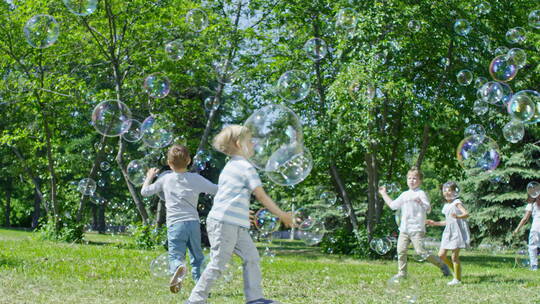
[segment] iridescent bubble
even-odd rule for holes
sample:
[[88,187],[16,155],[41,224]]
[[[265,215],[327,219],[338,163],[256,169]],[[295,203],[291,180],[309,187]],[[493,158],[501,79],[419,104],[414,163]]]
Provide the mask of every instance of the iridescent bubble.
[[304,180],[308,176],[311,171],[313,166],[313,162],[311,154],[308,149],[297,143],[297,144],[282,147],[273,154],[268,161],[265,170],[265,172],[269,179],[275,183],[284,186],[292,186],[297,184]]
[[327,205],[331,205],[335,204],[337,200],[337,196],[334,192],[330,191],[323,191],[319,197],[319,199],[326,203]]
[[515,120],[512,120],[504,126],[502,130],[504,138],[508,141],[512,143],[516,143],[522,140],[524,135],[524,127],[523,122]]
[[527,56],[526,52],[522,49],[518,48],[512,48],[508,53],[507,55],[508,59],[514,62],[518,69],[522,68],[526,65],[527,61]]
[[540,183],[539,183],[535,181],[531,181],[533,182],[529,182],[527,186],[527,194],[533,198],[537,198],[540,194]]
[[139,141],[142,137],[143,135],[141,131],[141,124],[138,120],[132,119],[131,118],[131,123],[129,129],[125,132],[122,134],[122,138],[127,141],[130,142],[135,142]]
[[179,60],[184,57],[185,51],[181,38],[173,41],[169,42],[165,45],[165,51],[167,55],[170,59],[175,61]]
[[411,20],[410,22],[409,20],[408,26],[409,30],[413,31],[411,32],[416,32],[420,31],[421,27],[421,23],[419,21],[415,20]]
[[328,52],[328,48],[326,42],[323,40],[319,38],[312,38],[307,41],[304,46],[304,52],[305,50],[307,56],[312,60],[317,61],[322,59],[326,56]]
[[347,29],[351,29],[355,27],[357,22],[357,15],[356,11],[350,8],[344,8],[339,11],[336,17],[336,27],[339,28]]
[[103,179],[99,179],[97,182],[97,186],[98,186],[102,188],[104,188],[106,185],[106,181]]
[[510,86],[507,84],[503,82],[498,82],[502,89],[503,95],[501,99],[501,103],[506,106],[508,102],[509,102],[513,95],[513,92]]
[[476,115],[480,116],[488,112],[489,108],[488,104],[482,100],[480,99],[479,99],[475,101],[473,105],[473,111]]
[[317,222],[321,221],[318,215],[317,208],[302,207],[294,210],[293,215],[294,220],[297,225],[299,230],[311,230]]
[[103,171],[107,171],[109,170],[111,166],[110,165],[107,161],[102,161],[100,164],[100,169]]
[[39,14],[32,17],[27,21],[24,27],[24,31],[25,37],[29,45],[35,48],[41,48],[41,49],[49,47],[57,41],[59,34],[60,26],[53,16],[43,14]]
[[528,17],[528,22],[529,26],[534,27],[532,28],[540,29],[540,10],[535,10],[531,12]]
[[298,70],[291,70],[284,73],[279,79],[277,83],[277,91],[280,97],[290,102],[294,103],[304,99],[309,93],[310,88],[311,84],[308,75],[302,71]]
[[207,15],[203,10],[199,9],[191,9],[186,15],[186,22],[189,28],[192,30],[196,32],[200,32],[204,30],[208,25],[208,19]]
[[454,185],[457,185],[457,183],[453,181],[450,181],[443,184],[442,189],[443,194],[446,193],[445,195],[445,199],[447,195],[450,199],[455,199],[459,197],[460,192],[460,188]]
[[503,97],[503,93],[504,95],[503,89],[500,83],[491,81],[483,85],[479,92],[480,97],[483,101],[491,104],[495,104],[499,102]]
[[238,68],[232,62],[232,61],[227,60],[224,60],[220,61],[216,61],[214,64],[214,68],[218,76],[217,78],[218,82],[225,84],[235,82],[237,78]]
[[523,122],[527,121],[531,119],[535,116],[536,109],[536,105],[540,100],[540,95],[538,92],[530,90],[524,90],[514,94],[508,103],[507,108],[509,114],[515,119]]
[[204,106],[206,111],[211,111],[216,109],[219,107],[219,103],[217,102],[217,98],[214,96],[208,96],[204,101]]
[[68,10],[72,13],[79,16],[87,16],[91,14],[96,10],[98,2],[98,0],[63,0],[64,3]]
[[375,251],[378,255],[383,255],[389,252],[392,247],[392,245],[388,239],[384,238],[375,238],[371,240],[369,245],[370,245],[371,250]]
[[97,132],[105,136],[113,137],[115,136],[119,136],[128,130],[131,124],[131,111],[123,102],[116,100],[110,100],[102,102],[95,107],[92,114],[92,123]]
[[454,30],[458,35],[467,36],[471,30],[472,29],[469,22],[467,20],[463,19],[457,19],[454,25]]
[[513,60],[508,59],[507,55],[502,55],[494,58],[491,63],[489,67],[489,72],[493,79],[497,81],[507,82],[512,80],[517,74],[518,68]]
[[474,86],[476,89],[480,89],[484,84],[488,82],[488,79],[484,77],[480,76],[476,78],[474,82]]
[[170,90],[170,82],[168,78],[162,73],[153,73],[145,78],[143,86],[147,94],[152,98],[164,98],[169,94]]
[[143,122],[141,126],[142,139],[145,145],[151,148],[162,148],[167,146],[171,143],[173,138],[173,134],[171,130],[171,124],[165,119],[160,116],[148,116]]
[[280,222],[279,217],[278,217],[273,214],[267,209],[263,209],[259,209],[255,215],[256,220],[255,221],[256,228],[263,233],[270,233],[278,230],[280,226]]
[[443,67],[448,67],[450,63],[449,59],[445,57],[443,57],[442,59],[441,57],[440,64]]
[[150,262],[150,273],[155,277],[167,277],[171,275],[170,272],[169,258],[168,253],[163,253]]
[[506,39],[508,43],[515,44],[525,42],[526,38],[525,35],[525,31],[523,28],[519,27],[514,27],[516,28],[509,29],[506,34]]
[[481,15],[485,15],[491,12],[491,7],[490,3],[484,1],[484,2],[479,3],[476,7],[477,12]]
[[255,111],[245,122],[244,125],[251,138],[253,145],[253,156],[250,157],[250,161],[259,169],[263,170],[268,167],[268,162],[276,152],[292,145],[303,145],[303,135],[302,126],[298,117],[294,112],[285,106],[272,104]]
[[525,248],[521,249],[520,249],[516,252],[515,259],[515,267],[525,268],[529,268],[530,267],[530,263],[528,249],[526,246]]
[[371,84],[367,84],[363,85],[359,80],[354,80],[349,86],[348,90],[349,94],[349,95],[353,100],[358,101],[365,100],[363,99],[372,100],[375,96],[376,92],[376,88]]
[[471,84],[473,80],[473,73],[469,70],[465,69],[460,71],[459,71],[456,76],[458,84],[459,84],[462,86],[467,86]]
[[478,124],[472,124],[465,129],[464,133],[465,137],[467,137],[472,136],[475,141],[481,142],[484,140],[486,133],[485,135],[485,130],[483,126]]
[[500,154],[498,145],[494,140],[486,136],[482,142],[477,141],[471,136],[462,140],[459,144],[456,151],[458,163],[465,169],[470,170],[491,171],[497,168],[500,162]]
[[130,161],[127,167],[127,176],[130,182],[136,186],[139,186],[143,184],[146,177],[146,173],[148,168],[145,161],[141,159],[137,160],[134,160]]
[[94,194],[94,193],[96,189],[96,183],[93,179],[89,178],[84,178],[79,181],[77,189],[82,195],[90,196],[90,195]]
[[299,233],[299,238],[304,241],[305,245],[312,246],[316,245],[321,242],[324,237],[325,233],[325,229],[324,225],[322,221],[317,221],[311,228],[307,230],[300,230]]
[[192,164],[197,170],[201,171],[205,170],[212,157],[211,156],[210,152],[207,150],[199,150],[195,155],[193,158]]
[[507,47],[503,46],[496,48],[493,53],[494,53],[495,56],[506,56],[509,51],[509,49]]
[[121,176],[120,172],[113,170],[112,172],[111,170],[110,176],[111,180],[118,181],[120,181],[121,177]]

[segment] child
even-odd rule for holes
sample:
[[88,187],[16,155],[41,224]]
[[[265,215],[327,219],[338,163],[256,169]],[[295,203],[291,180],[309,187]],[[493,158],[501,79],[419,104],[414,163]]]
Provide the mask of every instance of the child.
[[538,267],[538,249],[540,245],[540,196],[534,198],[529,195],[527,199],[527,204],[524,215],[514,233],[516,235],[523,225],[528,222],[528,221],[532,214],[533,220],[529,235],[529,243],[528,241],[530,264],[530,269],[533,271],[537,271]]
[[170,283],[171,292],[176,293],[180,290],[185,270],[184,261],[187,247],[190,251],[192,270],[192,277],[196,281],[200,278],[202,270],[201,268],[204,261],[204,256],[201,245],[201,235],[198,211],[197,212],[198,197],[200,193],[216,194],[217,186],[196,173],[187,172],[187,168],[191,161],[188,149],[181,145],[173,145],[167,152],[167,161],[173,172],[158,179],[154,184],[149,185],[158,172],[158,168],[152,168],[148,170],[141,192],[142,196],[149,196],[163,191],[165,200],[170,272],[173,274]]
[[[432,226],[445,226],[440,245],[439,256],[445,264],[455,271],[453,280],[448,283],[449,286],[461,284],[461,263],[459,257],[460,248],[461,249],[470,247],[470,234],[467,223],[465,220],[469,215],[462,203],[458,198],[457,185],[455,182],[446,182],[442,188],[442,194],[446,201],[441,212],[445,215],[445,221],[436,222],[432,220],[427,220],[425,224]],[[447,260],[447,250],[452,250],[452,261]]]
[[449,276],[450,272],[448,266],[441,261],[438,257],[428,254],[424,247],[423,242],[425,235],[425,225],[426,213],[431,211],[430,203],[425,193],[419,188],[422,182],[422,172],[414,166],[407,172],[407,183],[409,190],[402,193],[396,200],[392,200],[388,195],[384,186],[379,188],[379,192],[387,205],[393,210],[401,209],[401,217],[397,247],[398,255],[398,273],[392,278],[395,279],[407,278],[407,253],[408,245],[412,242],[417,254],[427,258],[429,262],[439,267],[445,276]]
[[279,303],[275,301],[264,299],[261,284],[262,279],[259,254],[249,234],[250,223],[249,214],[249,204],[252,191],[262,205],[278,216],[286,226],[293,226],[293,221],[291,215],[282,211],[265,192],[261,185],[261,181],[254,167],[247,159],[253,155],[253,145],[250,135],[244,127],[237,125],[231,125],[226,127],[214,138],[213,147],[217,150],[230,156],[232,156],[219,176],[218,191],[214,199],[213,207],[208,215],[207,224],[208,233],[211,246],[211,260],[193,290],[186,304],[197,304],[206,303],[211,288],[235,252],[243,261],[244,292],[247,304],[256,304]]

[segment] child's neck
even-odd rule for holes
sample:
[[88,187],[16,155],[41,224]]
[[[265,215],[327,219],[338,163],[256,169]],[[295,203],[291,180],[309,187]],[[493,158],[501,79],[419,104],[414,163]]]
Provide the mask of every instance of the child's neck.
[[187,172],[187,168],[177,168],[171,167],[172,170],[176,173],[183,173]]

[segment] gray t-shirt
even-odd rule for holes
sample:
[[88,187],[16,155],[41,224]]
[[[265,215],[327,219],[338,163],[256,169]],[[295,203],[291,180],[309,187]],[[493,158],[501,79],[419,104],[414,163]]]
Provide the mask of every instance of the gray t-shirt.
[[198,198],[200,193],[216,194],[218,187],[214,184],[198,174],[189,172],[181,173],[172,172],[161,177],[154,183],[141,189],[142,196],[148,196],[163,192],[164,196],[167,216],[167,227],[177,222],[199,220],[199,216],[197,210]]

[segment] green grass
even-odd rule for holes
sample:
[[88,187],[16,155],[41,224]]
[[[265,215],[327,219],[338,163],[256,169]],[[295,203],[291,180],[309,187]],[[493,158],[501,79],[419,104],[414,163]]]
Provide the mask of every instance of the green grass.
[[[417,297],[417,303],[540,303],[540,273],[514,267],[513,255],[498,255],[469,251],[463,255],[463,286],[447,287],[448,278],[443,278],[437,268],[425,263],[410,262],[408,280],[396,289],[388,287],[386,280],[396,272],[396,261],[364,261],[336,255],[325,255],[295,242],[281,241],[274,244],[277,255],[273,260],[264,257],[262,262],[264,291],[267,297],[291,304],[300,303],[407,303],[407,296]],[[88,244],[69,244],[36,240],[34,233],[0,229],[0,303],[183,303],[194,284],[189,278],[180,294],[173,295],[168,290],[168,278],[153,278],[149,271],[149,264],[152,259],[165,252],[127,249],[132,241],[129,236],[87,234]],[[238,269],[232,281],[220,284],[213,291],[209,303],[244,303],[241,274]]]

